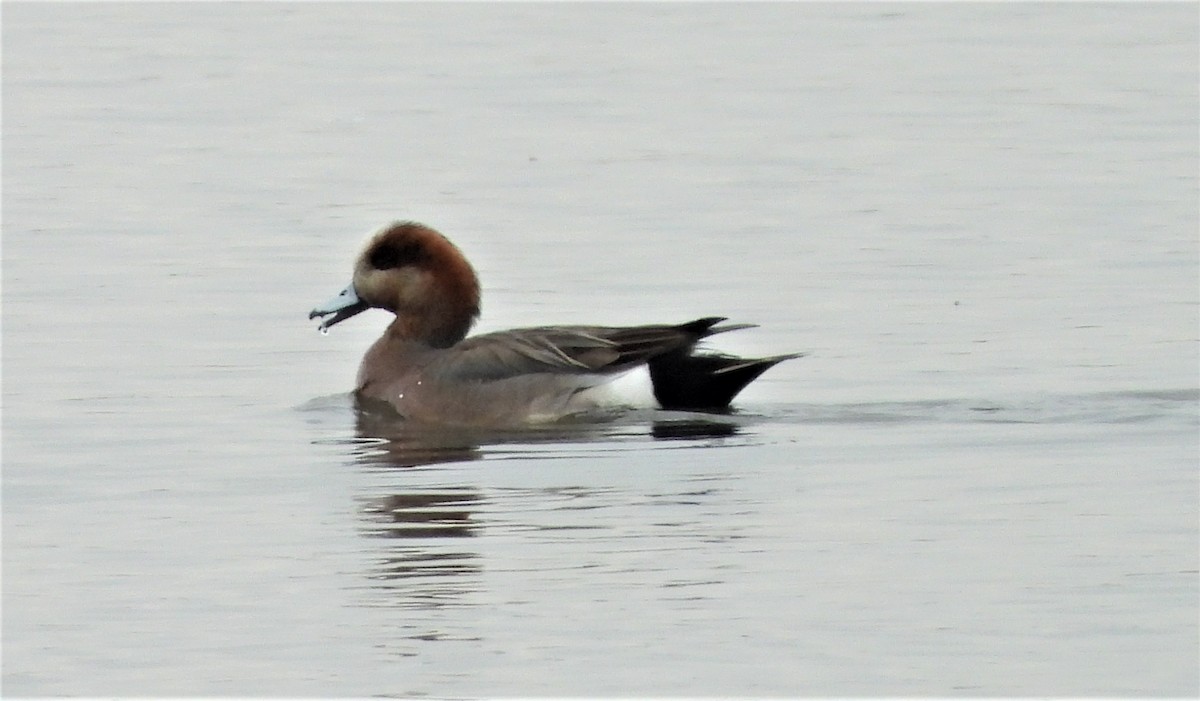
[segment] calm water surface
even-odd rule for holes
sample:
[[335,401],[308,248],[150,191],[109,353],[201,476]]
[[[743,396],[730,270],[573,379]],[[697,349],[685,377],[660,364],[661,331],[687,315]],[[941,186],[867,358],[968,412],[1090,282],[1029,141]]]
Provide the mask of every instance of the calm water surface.
[[[1200,695],[1198,214],[1200,10],[1194,5],[792,5],[4,4],[3,21],[3,691],[8,695],[1077,695]],[[756,381],[728,417],[634,411],[607,422],[497,434],[421,431],[355,406],[348,393],[359,357],[388,320],[376,311],[319,336],[306,311],[345,285],[353,254],[369,231],[397,217],[424,220],[446,231],[474,261],[484,282],[483,330],[547,323],[650,323],[718,314],[762,327],[713,340],[732,353],[808,352]]]

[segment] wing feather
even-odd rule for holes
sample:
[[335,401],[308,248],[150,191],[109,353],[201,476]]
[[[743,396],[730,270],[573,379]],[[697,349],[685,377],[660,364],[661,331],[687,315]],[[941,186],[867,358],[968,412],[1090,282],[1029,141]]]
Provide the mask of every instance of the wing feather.
[[437,370],[460,379],[495,380],[536,373],[617,373],[639,365],[660,354],[690,346],[696,340],[694,335],[679,327],[662,325],[638,327],[583,327],[565,326],[530,328],[486,334],[470,338],[457,345],[437,361]]

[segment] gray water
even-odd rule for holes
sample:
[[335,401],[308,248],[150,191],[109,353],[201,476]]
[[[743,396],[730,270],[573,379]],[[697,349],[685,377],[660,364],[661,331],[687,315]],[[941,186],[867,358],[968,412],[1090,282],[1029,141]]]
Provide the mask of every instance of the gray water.
[[[3,690],[6,695],[753,695],[1200,695],[1199,207],[1200,11],[1195,4],[789,4],[785,5],[3,4]],[[388,319],[373,311],[320,336],[305,313],[346,284],[353,255],[369,231],[400,217],[438,226],[472,257],[484,284],[483,330],[549,323],[652,324],[718,314],[762,327],[714,339],[716,348],[750,355],[805,351],[751,385],[728,417],[636,411],[606,423],[497,434],[420,431],[357,408],[348,394],[359,357]]]

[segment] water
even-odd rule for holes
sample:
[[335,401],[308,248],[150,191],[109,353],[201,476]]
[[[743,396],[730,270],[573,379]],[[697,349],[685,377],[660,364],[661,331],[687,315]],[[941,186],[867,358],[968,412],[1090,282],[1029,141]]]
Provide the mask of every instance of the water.
[[[1196,5],[675,5],[5,4],[3,11],[3,688],[7,695],[1196,695],[1200,580],[1197,175],[1200,107]],[[483,331],[539,323],[650,323],[718,314],[762,327],[713,339],[724,351],[766,354],[807,351],[752,384],[729,417],[636,412],[605,423],[501,434],[418,432],[355,406],[347,395],[359,357],[387,320],[374,311],[321,336],[306,311],[345,286],[353,254],[369,231],[396,217],[423,220],[444,230],[468,253],[484,279]]]

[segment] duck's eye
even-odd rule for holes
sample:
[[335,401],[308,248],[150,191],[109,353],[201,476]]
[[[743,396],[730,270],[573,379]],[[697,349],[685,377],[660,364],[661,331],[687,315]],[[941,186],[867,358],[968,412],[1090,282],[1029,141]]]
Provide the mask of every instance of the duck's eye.
[[383,243],[371,251],[368,259],[371,266],[376,269],[383,270],[395,268],[418,263],[423,257],[423,251],[421,247],[414,243],[397,244],[391,243]]

